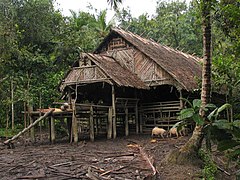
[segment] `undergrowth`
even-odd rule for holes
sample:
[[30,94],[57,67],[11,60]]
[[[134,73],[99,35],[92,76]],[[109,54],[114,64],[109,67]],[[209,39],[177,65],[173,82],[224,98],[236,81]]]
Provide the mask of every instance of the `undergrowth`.
[[7,137],[7,138],[11,137],[15,135],[23,129],[18,129],[20,128],[16,129],[13,130],[11,129],[0,128],[0,137]]
[[202,149],[199,150],[199,155],[201,159],[202,159],[204,163],[204,167],[202,171],[203,179],[210,180],[214,180],[215,178],[215,176],[217,172],[217,167],[215,163],[213,161],[211,157],[210,153],[207,152]]

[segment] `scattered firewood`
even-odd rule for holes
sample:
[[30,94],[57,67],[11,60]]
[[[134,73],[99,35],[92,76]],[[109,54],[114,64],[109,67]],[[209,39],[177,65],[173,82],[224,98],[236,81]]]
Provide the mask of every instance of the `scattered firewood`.
[[86,175],[89,179],[94,180],[99,180],[100,178],[95,175],[92,171],[92,168],[90,167],[88,167],[88,170]]
[[69,165],[67,166],[72,165],[72,162],[63,162],[65,163],[61,163],[53,165],[51,167],[64,166]]
[[46,175],[28,175],[30,176],[25,176],[17,177],[17,179],[35,179],[46,178]]
[[105,172],[105,170],[101,168],[91,165],[91,167],[95,169],[96,170],[101,173],[104,172]]
[[221,167],[217,166],[217,169],[225,173],[226,175],[231,176],[231,174],[223,169]]
[[[114,171],[115,171],[115,172],[120,170],[126,168],[128,166],[122,166],[122,167],[115,169],[107,171],[101,174],[100,176],[103,176]],[[115,173],[115,174],[116,174],[117,173]]]
[[107,158],[117,157],[126,156],[134,156],[134,153],[124,153],[126,154],[121,154],[108,156],[104,157]]

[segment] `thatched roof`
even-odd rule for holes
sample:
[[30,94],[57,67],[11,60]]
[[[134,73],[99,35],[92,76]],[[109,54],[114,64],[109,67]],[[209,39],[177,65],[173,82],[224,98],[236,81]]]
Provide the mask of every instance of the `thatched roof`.
[[125,67],[123,67],[116,61],[111,57],[97,54],[86,53],[86,57],[87,56],[111,78],[116,84],[120,86],[133,87],[141,89],[146,89],[148,88],[141,80],[136,74],[134,74],[129,70]]
[[125,31],[119,28],[113,28],[109,34],[98,47],[95,52],[99,52],[106,43],[113,37],[119,35],[147,56],[153,60],[173,77],[183,88],[187,90],[191,90],[198,89],[197,79],[201,79],[201,64],[200,66],[201,59],[174,49],[166,46],[161,45],[151,40],[146,39],[139,36],[128,31]]
[[[60,87],[60,90],[63,90],[66,86],[67,85],[71,85],[81,83],[86,83],[84,84],[90,83],[103,82],[103,81],[107,82],[111,84],[115,84],[119,86],[131,87],[141,89],[148,89],[148,87],[141,80],[136,74],[134,74],[129,70],[125,67],[123,67],[116,61],[111,57],[103,55],[97,54],[87,53],[83,53],[81,58],[87,58],[94,62],[100,70],[102,72],[97,72],[98,74],[99,79],[95,79],[94,81],[86,79],[82,80],[78,78],[81,77],[82,69],[83,68],[72,68],[66,75]],[[106,77],[108,78],[103,78],[101,77]]]

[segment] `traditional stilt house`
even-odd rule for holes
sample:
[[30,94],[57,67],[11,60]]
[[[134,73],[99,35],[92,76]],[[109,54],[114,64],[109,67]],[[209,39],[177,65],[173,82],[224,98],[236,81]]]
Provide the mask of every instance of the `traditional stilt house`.
[[167,129],[172,125],[177,122],[176,114],[184,106],[180,98],[187,95],[199,88],[198,82],[201,78],[201,60],[198,58],[159,44],[151,40],[146,39],[127,31],[114,27],[108,35],[93,53],[82,53],[78,60],[74,63],[71,69],[67,73],[59,86],[60,90],[63,94],[63,98],[67,100],[71,105],[72,113],[72,131],[74,142],[78,141],[79,133],[88,132],[92,141],[96,135],[102,134],[106,134],[108,138],[114,138],[119,134],[129,135],[129,133],[149,133],[154,126],[158,126]]

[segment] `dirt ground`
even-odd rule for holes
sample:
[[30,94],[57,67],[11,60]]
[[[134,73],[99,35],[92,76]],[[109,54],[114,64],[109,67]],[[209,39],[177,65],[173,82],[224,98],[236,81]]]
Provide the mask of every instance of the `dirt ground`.
[[[95,143],[85,140],[80,142],[76,145],[72,145],[66,142],[58,142],[53,145],[48,144],[46,139],[44,143],[26,144],[20,141],[16,142],[14,149],[7,149],[7,147],[2,145],[0,147],[0,179],[4,180],[15,179],[48,179],[52,180],[75,179],[114,179],[118,180],[125,179],[153,179],[154,169],[156,169],[156,179],[167,180],[173,180],[202,179],[200,167],[190,166],[184,166],[168,164],[164,161],[165,156],[173,149],[178,148],[186,142],[190,136],[186,137],[175,138],[157,139],[156,142],[152,142],[150,135],[133,135],[128,137],[119,137],[114,140],[106,140],[106,138],[96,139]],[[233,175],[229,176],[223,172],[219,171],[218,179],[235,179]],[[223,164],[225,160],[218,156],[219,166],[224,168]],[[227,170],[231,175],[235,172],[228,169]],[[153,162],[153,168],[151,165]]]

